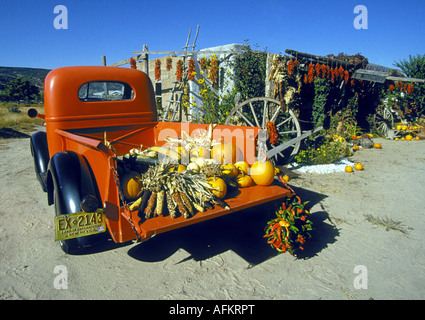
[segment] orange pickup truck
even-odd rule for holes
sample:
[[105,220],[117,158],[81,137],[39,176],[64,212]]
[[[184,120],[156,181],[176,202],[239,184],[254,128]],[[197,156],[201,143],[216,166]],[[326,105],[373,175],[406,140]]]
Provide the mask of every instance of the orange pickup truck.
[[[224,198],[226,206],[216,206],[197,212],[189,217],[179,216],[175,217],[165,214],[147,219],[136,209],[132,209],[131,202],[124,196],[120,185],[124,172],[135,169],[127,156],[135,148],[143,151],[153,146],[164,146],[168,139],[191,135],[200,130],[209,130],[210,124],[158,121],[152,83],[144,72],[128,68],[84,66],[78,67],[66,67],[53,70],[47,75],[44,85],[45,95],[45,114],[38,114],[35,109],[29,110],[28,116],[44,118],[46,131],[38,131],[31,136],[30,145],[34,161],[36,176],[47,195],[48,204],[55,207],[55,238],[66,253],[72,253],[92,244],[98,238],[100,233],[108,232],[116,244],[133,240],[144,241],[157,234],[220,216],[287,196],[290,192],[276,181],[266,186],[255,185],[240,189]],[[213,129],[214,139],[230,139],[237,142],[241,159],[251,164],[255,159],[255,145],[261,128],[224,125],[216,125]],[[142,161],[142,169],[138,168],[139,172],[158,164],[154,161]]]

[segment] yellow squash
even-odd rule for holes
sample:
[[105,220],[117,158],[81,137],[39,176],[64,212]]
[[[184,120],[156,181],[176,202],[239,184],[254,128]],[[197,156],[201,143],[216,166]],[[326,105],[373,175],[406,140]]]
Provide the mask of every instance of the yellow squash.
[[269,161],[267,160],[265,161],[259,160],[252,165],[250,171],[250,175],[255,183],[258,185],[269,185],[273,182],[274,178],[274,168],[273,164]]

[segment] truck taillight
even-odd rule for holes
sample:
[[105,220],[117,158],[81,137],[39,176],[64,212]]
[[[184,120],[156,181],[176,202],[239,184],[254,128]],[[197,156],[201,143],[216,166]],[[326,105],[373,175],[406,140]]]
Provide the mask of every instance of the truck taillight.
[[84,197],[80,204],[83,211],[88,213],[89,212],[95,212],[98,208],[99,203],[96,197],[92,195],[88,195]]

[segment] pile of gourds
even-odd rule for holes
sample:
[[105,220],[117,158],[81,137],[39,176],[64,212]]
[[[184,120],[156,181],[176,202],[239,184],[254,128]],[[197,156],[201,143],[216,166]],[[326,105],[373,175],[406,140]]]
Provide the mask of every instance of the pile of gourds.
[[[218,205],[223,208],[230,209],[224,200],[230,188],[246,188],[255,185],[268,185],[272,183],[276,172],[272,163],[266,160],[259,160],[250,167],[246,161],[235,161],[241,156],[239,150],[234,144],[218,143],[201,137],[202,139],[187,141],[183,145],[181,139],[176,140],[168,139],[168,146],[154,146],[143,151],[139,150],[131,150],[126,157],[138,159],[145,161],[154,159],[158,162],[146,162],[151,163],[146,171],[142,173],[132,170],[127,170],[120,178],[120,187],[124,196],[128,202],[130,211],[138,210],[139,217],[148,219],[168,213],[173,219],[182,216],[189,218],[198,212],[203,212]],[[187,165],[181,164],[187,155],[190,161]]]

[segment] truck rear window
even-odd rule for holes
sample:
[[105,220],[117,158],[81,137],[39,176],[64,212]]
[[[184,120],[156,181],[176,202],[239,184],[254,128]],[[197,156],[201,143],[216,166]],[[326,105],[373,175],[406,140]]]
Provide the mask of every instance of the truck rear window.
[[96,101],[119,101],[132,100],[134,97],[134,92],[130,85],[126,83],[121,82],[105,81],[94,81],[85,83],[79,88],[78,92],[78,96],[80,100],[85,102]]

